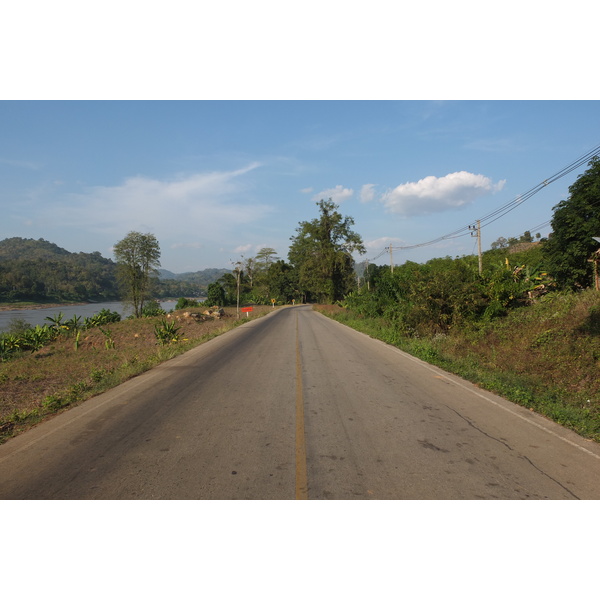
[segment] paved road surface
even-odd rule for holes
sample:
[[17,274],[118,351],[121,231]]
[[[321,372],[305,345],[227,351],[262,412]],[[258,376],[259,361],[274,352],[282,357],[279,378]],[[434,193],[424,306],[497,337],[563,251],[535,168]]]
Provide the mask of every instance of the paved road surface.
[[30,499],[583,499],[600,499],[600,447],[541,417],[384,344],[327,319],[306,306],[277,310],[267,317],[246,324],[69,411],[0,446],[0,499]]

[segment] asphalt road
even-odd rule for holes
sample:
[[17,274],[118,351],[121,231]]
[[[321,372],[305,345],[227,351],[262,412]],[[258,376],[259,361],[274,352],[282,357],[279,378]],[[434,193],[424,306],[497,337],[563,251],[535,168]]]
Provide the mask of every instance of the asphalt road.
[[75,408],[0,446],[0,499],[600,499],[600,446],[527,410],[320,315],[307,306],[279,309],[267,317],[252,321]]

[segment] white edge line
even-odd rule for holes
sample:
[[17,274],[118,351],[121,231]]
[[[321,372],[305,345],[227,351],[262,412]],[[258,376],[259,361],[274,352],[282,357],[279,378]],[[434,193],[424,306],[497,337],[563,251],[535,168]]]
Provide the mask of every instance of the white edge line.
[[[339,322],[334,319],[330,319],[323,314],[322,317],[339,324],[356,333],[382,345],[420,365],[431,372],[441,376],[451,383],[455,384],[470,393],[498,407],[560,440],[570,445],[599,460],[600,456],[579,444],[560,435],[536,422],[528,416],[520,414],[510,407],[502,405],[486,395],[482,394],[462,383],[459,376],[446,372],[442,369],[426,362],[394,346],[376,338],[372,337],[349,326]],[[510,400],[504,399],[507,402],[512,404]],[[559,427],[563,427],[559,424],[555,425]],[[573,435],[579,435],[575,431]]]

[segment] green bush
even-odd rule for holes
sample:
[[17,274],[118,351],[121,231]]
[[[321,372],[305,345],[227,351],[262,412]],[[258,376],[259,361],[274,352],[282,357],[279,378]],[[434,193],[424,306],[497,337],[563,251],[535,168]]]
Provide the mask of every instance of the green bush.
[[226,301],[226,296],[225,291],[219,283],[215,282],[209,285],[207,289],[207,299],[205,303],[208,306],[224,306]]
[[145,303],[142,309],[142,317],[152,317],[164,315],[167,313],[161,307],[159,302],[155,300],[152,300]]
[[15,318],[10,319],[8,333],[13,334],[18,336],[24,333],[24,332],[32,327],[28,322],[21,318]]
[[180,297],[177,302],[176,307],[175,305],[175,310],[179,310],[187,308],[192,308],[197,307],[200,305],[197,301],[189,299],[184,297]]

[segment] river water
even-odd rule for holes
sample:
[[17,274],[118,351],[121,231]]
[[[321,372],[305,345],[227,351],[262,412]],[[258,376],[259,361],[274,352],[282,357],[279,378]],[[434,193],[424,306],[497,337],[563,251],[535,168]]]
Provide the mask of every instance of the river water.
[[[68,320],[74,316],[80,316],[83,318],[90,317],[104,309],[108,309],[112,312],[117,312],[124,318],[132,314],[132,309],[125,309],[121,302],[107,302],[103,303],[95,303],[79,305],[32,309],[23,309],[0,311],[0,332],[5,332],[10,329],[11,323],[14,319],[22,319],[33,326],[38,325],[50,324],[45,317],[53,317],[62,312],[64,316],[64,320]],[[160,304],[163,309],[168,312],[175,308],[177,301],[161,301]]]

